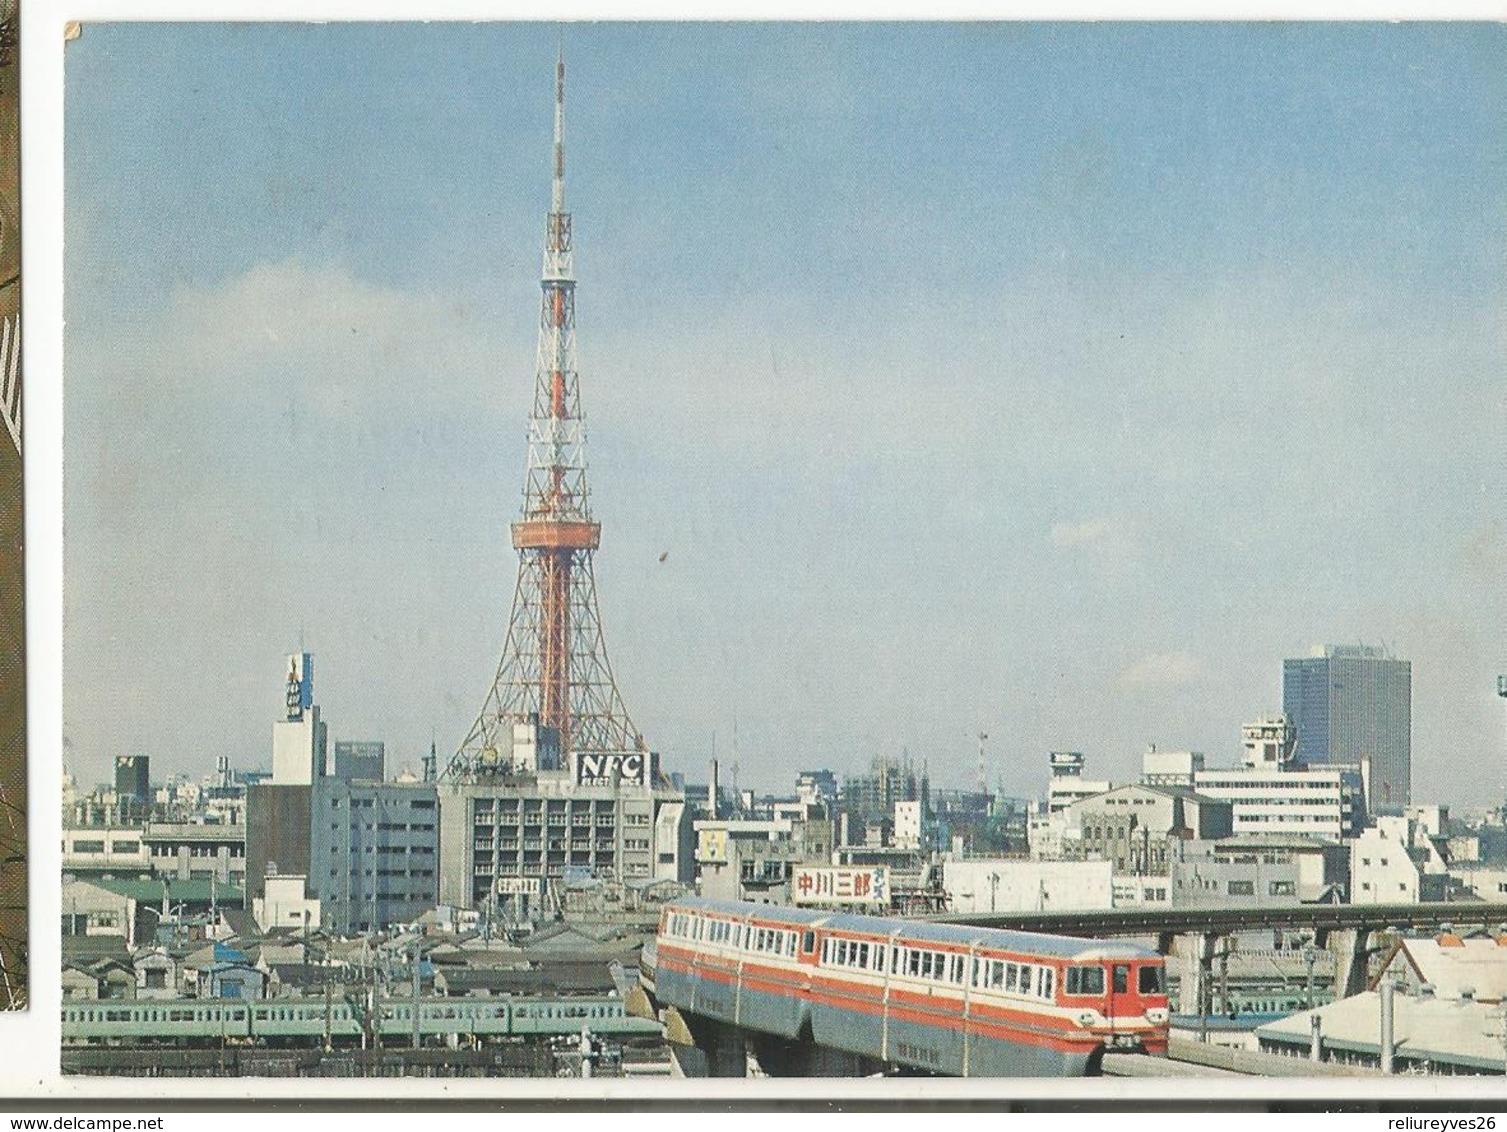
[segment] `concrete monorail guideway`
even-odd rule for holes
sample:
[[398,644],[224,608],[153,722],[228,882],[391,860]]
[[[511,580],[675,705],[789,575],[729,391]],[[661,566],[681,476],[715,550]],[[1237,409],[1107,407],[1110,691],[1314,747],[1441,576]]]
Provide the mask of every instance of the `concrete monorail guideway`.
[[1402,929],[1438,930],[1442,925],[1453,925],[1457,931],[1478,928],[1493,931],[1507,922],[1507,902],[1438,903],[1410,904],[1306,904],[1244,908],[1074,910],[995,913],[945,914],[924,918],[929,921],[1097,938],[1120,936],[1162,936],[1201,933],[1220,934],[1274,928],[1307,929],[1315,932]]

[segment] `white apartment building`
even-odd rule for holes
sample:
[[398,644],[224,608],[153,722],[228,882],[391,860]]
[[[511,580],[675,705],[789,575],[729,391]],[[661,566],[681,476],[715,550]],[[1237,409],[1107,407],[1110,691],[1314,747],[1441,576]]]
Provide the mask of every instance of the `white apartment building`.
[[1365,816],[1364,793],[1358,769],[1345,767],[1321,767],[1293,770],[1264,765],[1199,771],[1195,773],[1195,787],[1201,794],[1233,804],[1233,827],[1235,834],[1291,834],[1337,840],[1355,835],[1363,825]]
[[1085,759],[1081,752],[1051,752],[1050,757],[1051,777],[1048,784],[1048,814],[1061,814],[1075,802],[1107,792],[1113,788],[1113,783],[1107,780],[1088,780],[1081,777]]
[[1420,899],[1441,899],[1448,877],[1447,866],[1424,828],[1409,817],[1381,815],[1377,817],[1375,827],[1364,830],[1354,842],[1351,851],[1351,904],[1417,903]]
[[902,849],[919,850],[921,846],[922,830],[922,822],[921,801],[896,801],[894,809],[894,846]]

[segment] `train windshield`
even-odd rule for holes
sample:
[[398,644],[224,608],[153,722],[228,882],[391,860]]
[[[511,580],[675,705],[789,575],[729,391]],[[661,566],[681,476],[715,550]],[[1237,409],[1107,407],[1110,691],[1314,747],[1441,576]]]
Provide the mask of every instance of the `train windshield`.
[[1138,985],[1139,993],[1143,995],[1160,995],[1164,992],[1163,977],[1163,967],[1156,965],[1146,965],[1139,968]]

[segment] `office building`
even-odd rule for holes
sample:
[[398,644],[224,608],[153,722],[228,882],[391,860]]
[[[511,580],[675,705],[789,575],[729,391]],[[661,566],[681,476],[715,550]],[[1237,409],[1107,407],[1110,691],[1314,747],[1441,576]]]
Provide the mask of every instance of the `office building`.
[[1359,768],[1337,766],[1284,770],[1259,766],[1243,766],[1195,772],[1195,787],[1203,795],[1230,803],[1233,810],[1234,834],[1275,835],[1289,834],[1333,840],[1355,836],[1365,824],[1365,796]]
[[439,849],[437,788],[433,783],[387,783],[327,777],[314,785],[308,897],[317,900],[323,928],[344,936],[385,930],[389,925],[412,922],[435,906],[438,897]]
[[248,900],[266,897],[265,882],[268,876],[292,874],[309,876],[314,783],[326,775],[327,731],[313,702],[313,658],[308,652],[287,656],[283,718],[273,724],[273,771],[270,779],[247,786],[245,868]]
[[1370,813],[1405,806],[1411,801],[1411,667],[1408,661],[1395,659],[1380,648],[1361,646],[1327,646],[1320,655],[1284,661],[1283,710],[1296,729],[1296,760],[1305,766],[1368,765],[1366,792]]
[[[563,767],[549,768],[515,759],[504,772],[465,780],[448,779],[439,784],[441,870],[439,901],[456,907],[480,909],[492,903],[514,878],[562,879],[570,873],[628,880],[653,877],[689,883],[694,874],[693,818],[682,794],[660,773],[657,754],[646,751],[603,753],[572,751]],[[513,751],[554,749],[554,744],[531,741],[523,732],[543,725],[516,723]]]
[[349,781],[354,780],[381,782],[385,777],[385,745],[380,741],[365,741],[337,740],[333,745],[333,763],[332,774],[334,778]]
[[140,755],[117,756],[115,763],[115,789],[118,805],[124,807],[129,800],[143,807],[149,806],[153,800],[150,784],[149,757]]

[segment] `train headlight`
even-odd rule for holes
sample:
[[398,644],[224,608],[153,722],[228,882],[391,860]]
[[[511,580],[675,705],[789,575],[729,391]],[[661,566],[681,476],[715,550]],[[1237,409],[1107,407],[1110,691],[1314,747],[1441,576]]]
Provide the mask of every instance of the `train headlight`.
[[1076,1021],[1080,1026],[1087,1027],[1091,1025],[1096,1021],[1098,1016],[1092,1011],[1081,1011],[1077,1016]]
[[1146,1010],[1145,1016],[1149,1023],[1159,1025],[1164,1023],[1168,1020],[1169,1014],[1168,1010],[1163,1008],[1154,1008]]

